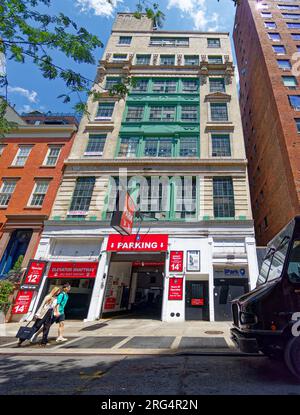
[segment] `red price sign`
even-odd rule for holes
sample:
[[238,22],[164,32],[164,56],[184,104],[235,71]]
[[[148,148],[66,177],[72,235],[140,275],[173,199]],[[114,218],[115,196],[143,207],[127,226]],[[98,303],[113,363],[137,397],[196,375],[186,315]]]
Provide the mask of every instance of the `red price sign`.
[[183,258],[184,254],[183,251],[170,251],[170,256],[169,271],[174,272],[183,272]]
[[31,291],[20,290],[17,295],[14,306],[13,306],[12,310],[12,314],[25,314],[28,312],[29,308],[33,295],[33,291],[29,290]]
[[25,280],[25,284],[39,285],[42,278],[43,277],[46,266],[46,262],[44,261],[33,261],[35,260],[31,261],[28,267]]
[[183,298],[183,278],[178,278],[174,277],[169,279],[169,292],[168,299],[170,300],[174,300],[181,301]]
[[104,308],[105,310],[114,309],[116,304],[116,298],[112,297],[108,297],[105,302]]

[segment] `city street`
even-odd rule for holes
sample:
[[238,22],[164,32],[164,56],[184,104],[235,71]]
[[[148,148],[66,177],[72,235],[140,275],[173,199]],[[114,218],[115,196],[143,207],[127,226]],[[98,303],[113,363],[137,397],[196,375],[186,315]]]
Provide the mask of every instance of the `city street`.
[[177,356],[149,356],[145,355],[133,356],[120,355],[100,356],[8,356],[2,355],[0,363],[0,395],[52,395],[135,395],[221,395],[248,394],[267,395],[300,395],[300,385],[288,372],[282,363],[275,362],[263,357],[242,357],[226,355],[202,356],[197,355]]

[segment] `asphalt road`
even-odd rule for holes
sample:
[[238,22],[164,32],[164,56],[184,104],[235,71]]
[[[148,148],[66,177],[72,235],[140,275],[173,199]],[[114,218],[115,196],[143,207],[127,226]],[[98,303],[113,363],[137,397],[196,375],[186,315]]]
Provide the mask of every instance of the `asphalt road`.
[[0,362],[0,395],[130,395],[221,395],[248,394],[267,395],[300,395],[300,384],[289,373],[283,363],[274,362],[265,357],[207,356],[112,356],[10,356],[2,355]]

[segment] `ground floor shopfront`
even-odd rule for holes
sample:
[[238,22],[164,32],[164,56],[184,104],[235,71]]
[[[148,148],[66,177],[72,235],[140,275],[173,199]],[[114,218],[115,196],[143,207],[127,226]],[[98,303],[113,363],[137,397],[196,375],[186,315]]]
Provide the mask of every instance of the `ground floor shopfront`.
[[121,236],[110,228],[95,224],[61,223],[48,221],[45,226],[35,258],[47,261],[47,267],[38,289],[33,296],[29,312],[34,312],[47,292],[55,285],[60,285],[67,281],[71,283],[72,288],[66,312],[67,318],[93,320],[121,314],[124,318],[137,317],[159,319],[163,321],[207,320],[214,321],[231,320],[230,301],[255,286],[258,273],[254,232],[252,222],[242,221],[235,223],[186,223],[182,226],[146,227],[134,230],[131,236]]

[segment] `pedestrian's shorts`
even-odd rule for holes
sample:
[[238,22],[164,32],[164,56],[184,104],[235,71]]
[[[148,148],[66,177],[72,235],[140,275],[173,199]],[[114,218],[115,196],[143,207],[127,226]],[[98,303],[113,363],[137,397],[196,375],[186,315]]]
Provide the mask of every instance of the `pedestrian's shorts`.
[[65,320],[65,314],[63,314],[65,313],[61,314],[57,317],[56,316],[54,322],[57,323],[59,323]]

